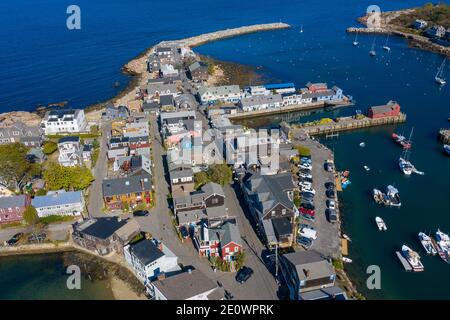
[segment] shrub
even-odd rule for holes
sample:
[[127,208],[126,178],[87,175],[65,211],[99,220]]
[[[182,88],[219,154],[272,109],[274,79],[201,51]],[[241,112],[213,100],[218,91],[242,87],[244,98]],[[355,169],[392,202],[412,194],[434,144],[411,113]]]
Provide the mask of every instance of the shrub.
[[307,157],[311,156],[311,154],[310,149],[304,146],[300,146],[302,145],[298,146],[297,145],[297,149],[298,151],[300,156],[303,157]]
[[58,147],[57,143],[56,143],[52,141],[48,141],[44,143],[43,148],[42,150],[45,155],[49,155],[53,154],[57,149],[58,151]]

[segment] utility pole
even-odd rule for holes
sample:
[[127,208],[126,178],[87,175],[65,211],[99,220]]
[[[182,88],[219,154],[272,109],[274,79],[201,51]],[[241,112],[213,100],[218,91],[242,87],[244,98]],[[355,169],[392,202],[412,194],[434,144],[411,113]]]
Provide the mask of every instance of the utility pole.
[[275,276],[276,278],[276,283],[279,284],[278,277],[278,243],[276,243],[275,248],[276,268]]

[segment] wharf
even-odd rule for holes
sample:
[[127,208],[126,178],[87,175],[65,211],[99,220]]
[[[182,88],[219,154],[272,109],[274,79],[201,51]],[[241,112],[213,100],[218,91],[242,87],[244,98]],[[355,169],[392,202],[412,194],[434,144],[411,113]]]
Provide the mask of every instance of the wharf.
[[442,128],[444,129],[440,129],[439,134],[439,138],[441,142],[446,144],[450,144],[450,129],[448,129]]
[[401,123],[406,121],[406,114],[401,113],[397,116],[391,116],[374,119],[364,116],[358,119],[353,117],[344,117],[338,118],[332,122],[321,124],[310,124],[284,125],[283,130],[288,131],[287,133],[289,138],[301,135],[305,135],[309,136],[318,135],[333,134],[338,132],[354,130],[376,126],[396,124]]
[[247,118],[260,117],[276,114],[280,114],[292,112],[303,111],[308,111],[325,108],[340,108],[352,106],[355,104],[347,99],[343,100],[335,101],[326,103],[324,102],[318,102],[303,104],[299,104],[274,108],[244,112],[239,112],[235,114],[226,116],[231,120],[243,119]]
[[396,251],[396,254],[403,266],[406,272],[407,271],[412,271],[412,268],[408,262],[402,255],[399,251]]
[[347,256],[349,254],[348,251],[348,240],[344,238],[341,238],[341,252],[343,256]]

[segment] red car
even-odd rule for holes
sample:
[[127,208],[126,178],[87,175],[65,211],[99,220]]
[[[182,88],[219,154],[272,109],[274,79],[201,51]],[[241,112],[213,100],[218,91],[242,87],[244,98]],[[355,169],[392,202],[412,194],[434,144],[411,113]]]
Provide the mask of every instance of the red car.
[[303,207],[302,207],[299,209],[302,214],[307,215],[314,216],[315,214],[315,210],[309,209],[307,209]]

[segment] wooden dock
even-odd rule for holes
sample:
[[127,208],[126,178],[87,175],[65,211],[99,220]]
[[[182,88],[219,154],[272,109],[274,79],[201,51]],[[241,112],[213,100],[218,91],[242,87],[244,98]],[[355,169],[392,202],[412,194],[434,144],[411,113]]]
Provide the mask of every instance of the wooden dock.
[[407,117],[405,113],[401,113],[397,116],[392,116],[375,119],[364,116],[361,117],[363,118],[347,117],[338,118],[334,121],[329,123],[321,124],[304,124],[291,126],[292,134],[293,138],[296,134],[305,134],[311,136],[316,135],[320,135],[335,134],[338,132],[354,130],[377,126],[385,125],[389,125],[401,123],[405,122]]
[[439,139],[442,143],[446,144],[450,144],[450,129],[444,128],[443,128],[439,130]]
[[341,252],[343,256],[348,256],[348,240],[344,238],[341,238]]

